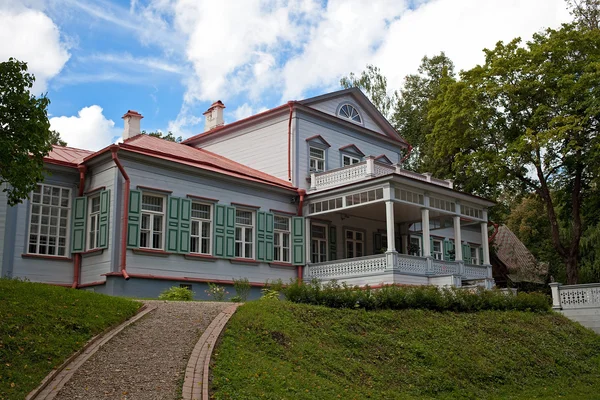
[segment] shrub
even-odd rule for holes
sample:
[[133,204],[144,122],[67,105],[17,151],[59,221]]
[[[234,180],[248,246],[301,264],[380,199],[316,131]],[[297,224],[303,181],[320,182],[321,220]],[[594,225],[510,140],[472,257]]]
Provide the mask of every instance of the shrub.
[[238,303],[243,301],[241,297],[236,295],[236,296],[231,297],[230,300],[232,302]]
[[235,296],[240,298],[239,302],[243,302],[247,301],[251,288],[251,286],[248,279],[247,278],[243,278],[238,280],[234,279],[233,280],[237,296]]
[[433,286],[408,286],[404,287],[388,286],[378,289],[353,287],[333,281],[323,285],[317,279],[307,283],[293,282],[281,289],[287,300],[297,303],[301,303],[326,306],[334,308],[357,308],[369,310],[384,309],[425,309],[439,311],[472,312],[487,310],[508,310],[542,312],[548,312],[550,308],[549,298],[543,294],[531,293],[508,294],[495,290],[486,290],[482,288],[471,290],[456,288],[440,288]]
[[193,300],[194,294],[189,288],[174,286],[168,289],[167,289],[160,294],[158,298],[161,300],[180,301],[189,301]]
[[280,295],[280,292],[272,289],[266,288],[261,289],[262,295],[261,300],[271,300],[273,299],[278,300]]
[[226,291],[225,287],[215,284],[208,282],[209,289],[205,290],[205,292],[208,296],[213,298],[215,302],[216,301],[224,301],[225,296],[230,293]]

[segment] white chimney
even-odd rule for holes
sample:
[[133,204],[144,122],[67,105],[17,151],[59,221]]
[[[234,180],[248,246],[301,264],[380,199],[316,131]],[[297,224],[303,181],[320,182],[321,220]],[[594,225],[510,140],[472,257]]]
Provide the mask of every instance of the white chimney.
[[141,134],[141,129],[140,122],[143,116],[136,111],[132,110],[128,110],[128,112],[123,115],[122,119],[124,119],[124,125],[123,140],[126,140],[135,136]]
[[225,108],[224,104],[219,100],[211,105],[208,110],[203,113],[205,117],[205,132],[224,125],[223,113],[223,109]]

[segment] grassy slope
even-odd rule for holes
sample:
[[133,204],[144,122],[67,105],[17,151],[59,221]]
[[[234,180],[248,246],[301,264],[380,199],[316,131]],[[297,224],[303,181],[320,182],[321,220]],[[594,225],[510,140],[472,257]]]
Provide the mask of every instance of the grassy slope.
[[518,312],[442,313],[422,310],[376,311],[344,310],[273,301],[256,301],[243,305],[232,318],[215,353],[212,388],[216,399],[336,399],[422,399],[426,398],[459,399],[507,399],[558,398],[589,399],[600,398],[600,337],[559,315]]
[[61,364],[67,357],[80,348],[93,336],[110,326],[118,324],[135,313],[141,304],[130,300],[48,285],[10,280],[0,278],[0,399],[23,399],[29,391],[33,390],[50,371]]

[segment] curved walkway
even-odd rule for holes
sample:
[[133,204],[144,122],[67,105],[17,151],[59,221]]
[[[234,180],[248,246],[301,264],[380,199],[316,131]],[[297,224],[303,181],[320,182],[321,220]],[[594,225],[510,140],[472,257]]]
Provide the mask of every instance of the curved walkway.
[[186,367],[200,336],[220,313],[231,306],[231,303],[145,301],[146,305],[157,308],[135,323],[127,327],[103,346],[77,369],[70,380],[62,388],[55,397],[43,397],[47,399],[68,400],[74,399],[169,400],[181,398]]

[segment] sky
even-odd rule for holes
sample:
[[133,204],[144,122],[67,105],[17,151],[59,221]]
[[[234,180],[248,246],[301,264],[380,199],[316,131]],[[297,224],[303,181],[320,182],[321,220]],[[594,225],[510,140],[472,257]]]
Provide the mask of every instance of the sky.
[[36,80],[33,92],[37,95],[46,93],[51,102],[49,109],[51,128],[58,131],[69,146],[97,151],[121,138],[123,126],[122,116],[129,108],[143,114],[142,130],[171,132],[185,138],[203,131],[203,112],[217,99],[225,104],[225,122],[229,123],[293,100],[298,100],[340,89],[339,79],[351,72],[358,74],[369,64],[377,65],[387,78],[390,91],[401,88],[405,76],[416,72],[422,58],[444,51],[455,63],[457,70],[468,69],[484,62],[483,49],[495,47],[495,43],[520,37],[525,41],[544,28],[556,28],[571,19],[564,0],[189,0],[0,0],[0,63],[11,57],[26,61]]

